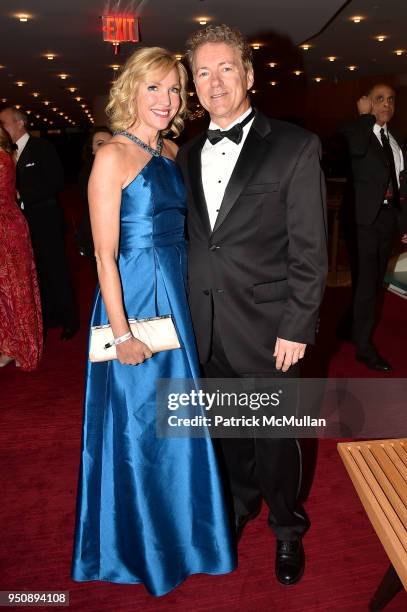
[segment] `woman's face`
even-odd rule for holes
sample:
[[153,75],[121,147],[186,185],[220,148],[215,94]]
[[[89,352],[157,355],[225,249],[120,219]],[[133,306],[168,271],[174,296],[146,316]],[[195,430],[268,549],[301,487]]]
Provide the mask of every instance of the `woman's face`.
[[137,112],[137,121],[134,127],[139,127],[150,128],[155,131],[160,131],[166,129],[176,114],[180,106],[181,100],[180,93],[181,87],[177,69],[174,66],[166,75],[156,72],[152,72],[146,76],[144,80],[139,82],[135,97],[135,101]]
[[99,131],[101,132],[95,132],[95,133],[92,138],[92,151],[93,155],[95,155],[99,147],[106,143],[107,142],[112,138],[112,135],[107,132],[103,131]]

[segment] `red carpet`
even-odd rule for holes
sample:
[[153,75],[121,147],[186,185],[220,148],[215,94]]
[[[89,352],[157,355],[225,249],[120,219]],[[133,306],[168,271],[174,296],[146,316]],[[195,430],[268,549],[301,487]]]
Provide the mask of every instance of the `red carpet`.
[[[368,520],[339,458],[334,441],[324,440],[319,443],[315,480],[305,506],[313,525],[304,541],[307,557],[306,573],[300,584],[289,588],[278,585],[274,577],[274,539],[266,525],[266,511],[247,527],[239,547],[239,570],[224,577],[194,576],[166,597],[154,600],[141,586],[122,586],[103,583],[76,583],[70,580],[70,559],[72,547],[76,483],[80,446],[83,379],[89,306],[94,285],[90,265],[73,254],[71,258],[82,309],[82,332],[68,343],[60,343],[58,331],[52,331],[48,337],[44,359],[37,373],[23,373],[12,365],[0,370],[1,405],[0,416],[1,489],[0,590],[64,590],[70,592],[70,610],[85,610],[91,612],[149,610],[201,611],[218,610],[306,612],[334,610],[352,612],[366,610],[368,602],[388,565],[388,559]],[[327,293],[322,313],[318,347],[311,351],[306,369],[308,375],[364,377],[371,373],[355,362],[351,345],[337,345],[334,333],[337,320],[345,308],[349,293],[346,289],[334,289]],[[407,377],[405,350],[407,343],[407,302],[388,293],[384,300],[383,316],[376,338],[379,349],[394,365],[393,377]],[[387,610],[407,610],[407,595],[403,592],[396,597]],[[304,449],[311,467],[315,448],[314,442],[307,440]]]

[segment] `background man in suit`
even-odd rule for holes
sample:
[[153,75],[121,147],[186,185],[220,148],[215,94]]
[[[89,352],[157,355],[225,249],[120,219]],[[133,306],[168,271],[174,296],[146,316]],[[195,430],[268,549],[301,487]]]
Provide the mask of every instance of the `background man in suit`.
[[394,113],[395,103],[395,91],[386,84],[376,84],[366,96],[361,97],[356,104],[359,114],[358,120],[344,129],[352,162],[353,190],[351,201],[350,253],[352,261],[353,302],[352,311],[352,336],[356,346],[356,358],[372,370],[389,371],[392,367],[376,350],[371,338],[376,316],[376,306],[378,293],[382,287],[395,233],[399,223],[402,234],[402,241],[407,244],[407,209],[404,202],[406,194],[405,167],[402,151],[396,140],[390,133],[387,126]]
[[74,304],[64,247],[63,222],[63,214],[57,199],[57,193],[63,189],[63,169],[54,147],[46,140],[30,136],[27,131],[28,119],[24,113],[13,107],[7,107],[0,112],[0,123],[17,146],[16,184],[19,195],[19,202],[29,226],[39,281],[44,321],[44,328],[62,326],[61,338],[67,340],[74,335],[78,327],[78,320]]
[[[323,180],[319,162],[319,140],[307,131],[289,124],[269,119],[251,108],[247,93],[254,81],[250,47],[240,32],[223,25],[208,27],[194,35],[188,43],[188,55],[199,100],[211,117],[210,131],[198,136],[181,148],[178,158],[188,190],[189,274],[190,304],[201,362],[206,376],[212,378],[298,376],[298,362],[303,356],[307,344],[314,341],[315,329],[326,276],[326,242]],[[292,439],[222,439],[222,449],[234,504],[237,536],[248,521],[258,513],[263,497],[269,506],[269,522],[277,537],[276,575],[283,584],[293,584],[301,578],[304,566],[304,555],[301,538],[308,527],[308,520],[296,506],[301,474],[301,457],[298,442]]]

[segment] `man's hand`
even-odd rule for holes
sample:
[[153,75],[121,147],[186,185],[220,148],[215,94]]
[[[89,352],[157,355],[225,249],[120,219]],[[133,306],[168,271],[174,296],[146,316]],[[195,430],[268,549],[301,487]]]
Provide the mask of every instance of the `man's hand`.
[[357,108],[360,115],[365,114],[371,114],[372,112],[372,107],[373,107],[371,98],[367,96],[362,96],[357,102]]
[[402,243],[407,244],[407,233],[405,234],[403,234],[401,238]]
[[277,338],[275,346],[274,356],[276,357],[276,369],[286,372],[290,367],[298,362],[298,360],[304,358],[305,350],[308,345],[278,338]]

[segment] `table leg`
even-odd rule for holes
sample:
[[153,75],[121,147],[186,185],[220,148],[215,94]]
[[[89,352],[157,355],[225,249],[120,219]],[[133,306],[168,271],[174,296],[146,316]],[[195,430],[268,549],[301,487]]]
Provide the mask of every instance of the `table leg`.
[[402,584],[396,571],[391,564],[369,604],[369,611],[379,611],[384,609],[385,607],[395,596],[402,588]]

